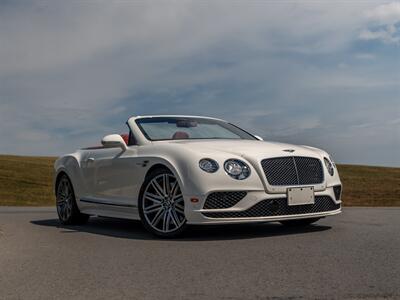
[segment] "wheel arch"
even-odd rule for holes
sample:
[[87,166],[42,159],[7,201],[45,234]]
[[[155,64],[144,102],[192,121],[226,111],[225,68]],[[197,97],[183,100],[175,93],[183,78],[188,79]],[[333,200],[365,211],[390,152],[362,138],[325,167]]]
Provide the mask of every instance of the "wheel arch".
[[145,175],[141,184],[142,187],[144,183],[149,176],[154,170],[161,169],[165,169],[171,172],[177,179],[179,184],[182,191],[182,193],[185,189],[185,186],[183,176],[183,170],[179,167],[178,162],[172,162],[169,160],[165,158],[158,157],[152,161],[152,163],[146,171]]
[[81,193],[83,187],[82,182],[82,175],[80,170],[80,166],[78,158],[73,155],[67,155],[60,158],[55,162],[54,167],[53,187],[55,192],[56,192],[57,185],[62,175],[65,174],[68,178],[71,183],[75,196],[79,196]]
[[161,169],[165,169],[171,172],[172,172],[169,167],[166,164],[159,162],[154,164],[147,170],[145,177],[146,178],[148,178],[150,174],[156,170]]

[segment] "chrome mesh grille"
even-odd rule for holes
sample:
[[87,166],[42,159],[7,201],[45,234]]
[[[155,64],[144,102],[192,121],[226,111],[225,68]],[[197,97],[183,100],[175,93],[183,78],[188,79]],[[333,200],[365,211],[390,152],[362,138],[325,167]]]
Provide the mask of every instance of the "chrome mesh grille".
[[322,164],[319,159],[308,157],[300,157],[296,156],[294,157],[281,157],[261,160],[261,163],[263,170],[269,184],[275,186],[299,185],[316,184],[322,183],[324,178]]
[[241,191],[234,191],[230,192],[214,192],[208,195],[203,208],[206,209],[216,209],[229,208],[234,206],[235,205],[247,195],[247,192]]
[[215,218],[241,218],[262,217],[292,215],[297,215],[313,213],[324,212],[336,210],[340,208],[340,204],[335,204],[332,199],[328,196],[316,196],[314,204],[301,205],[291,206],[287,205],[287,199],[285,198],[274,199],[264,200],[259,202],[253,206],[248,209],[243,211],[219,212],[202,212],[206,217]]

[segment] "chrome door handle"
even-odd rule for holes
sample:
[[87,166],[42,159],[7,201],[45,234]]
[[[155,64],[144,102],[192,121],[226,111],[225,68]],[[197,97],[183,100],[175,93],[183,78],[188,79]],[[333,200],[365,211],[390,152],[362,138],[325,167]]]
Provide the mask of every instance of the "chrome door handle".
[[94,162],[95,159],[92,157],[90,157],[86,159],[87,164],[88,163],[91,162]]

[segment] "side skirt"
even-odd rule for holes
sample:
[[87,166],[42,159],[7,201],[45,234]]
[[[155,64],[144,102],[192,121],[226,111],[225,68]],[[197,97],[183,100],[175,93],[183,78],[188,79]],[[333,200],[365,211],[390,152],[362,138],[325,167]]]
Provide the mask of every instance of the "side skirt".
[[137,207],[136,205],[125,204],[121,204],[107,201],[100,200],[102,201],[91,199],[84,198],[80,199],[81,202],[97,204],[113,206],[124,207],[138,208]]
[[141,220],[139,215],[137,206],[129,204],[116,203],[109,201],[100,200],[94,199],[82,198],[78,201],[81,202],[80,209],[82,213],[85,213],[90,215],[107,217],[128,219],[135,220]]

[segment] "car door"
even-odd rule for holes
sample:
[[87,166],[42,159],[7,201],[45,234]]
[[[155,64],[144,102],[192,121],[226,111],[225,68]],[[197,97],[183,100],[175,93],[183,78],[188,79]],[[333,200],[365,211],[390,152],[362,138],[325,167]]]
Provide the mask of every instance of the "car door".
[[92,161],[93,175],[91,180],[92,192],[92,198],[98,201],[115,205],[128,206],[133,206],[135,203],[134,195],[136,195],[135,191],[137,187],[137,183],[135,181],[135,173],[137,169],[137,146],[134,146],[123,152],[120,148],[107,148],[98,151]]

